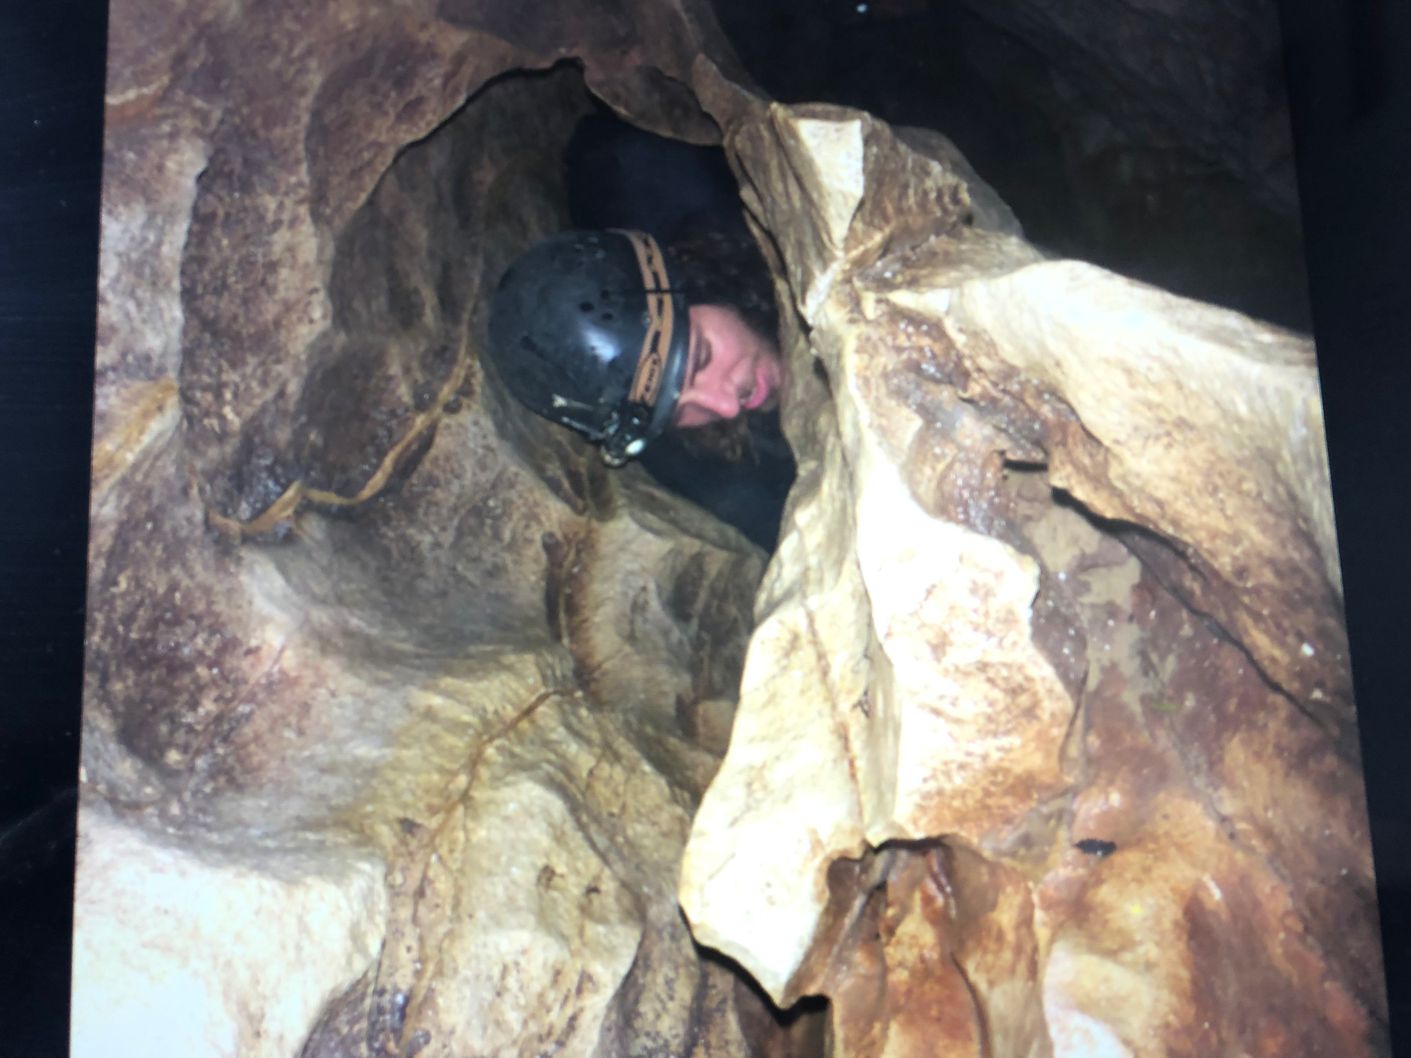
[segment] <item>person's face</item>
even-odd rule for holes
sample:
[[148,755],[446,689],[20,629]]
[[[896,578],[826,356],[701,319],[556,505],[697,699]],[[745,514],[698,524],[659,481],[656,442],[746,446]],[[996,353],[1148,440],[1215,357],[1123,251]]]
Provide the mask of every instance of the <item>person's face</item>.
[[782,361],[772,343],[752,329],[734,309],[717,305],[696,305],[689,308],[690,331],[688,359],[683,387],[673,418],[673,426],[688,428],[735,418],[745,412],[774,407],[784,378]]

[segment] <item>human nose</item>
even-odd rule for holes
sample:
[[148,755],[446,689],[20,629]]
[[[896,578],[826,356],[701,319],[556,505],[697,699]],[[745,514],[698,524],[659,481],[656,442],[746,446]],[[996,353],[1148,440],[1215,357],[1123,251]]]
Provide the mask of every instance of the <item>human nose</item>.
[[732,387],[722,386],[693,386],[684,396],[684,400],[694,404],[714,417],[721,419],[732,419],[740,415],[741,405],[739,397]]

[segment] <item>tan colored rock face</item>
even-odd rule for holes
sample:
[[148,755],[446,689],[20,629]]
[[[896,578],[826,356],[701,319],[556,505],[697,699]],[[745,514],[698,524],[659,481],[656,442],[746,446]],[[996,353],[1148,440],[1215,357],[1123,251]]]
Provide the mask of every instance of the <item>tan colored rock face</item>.
[[[75,1054],[109,1054],[111,1024],[168,1055],[539,1054],[790,1053],[788,1036],[728,969],[701,962],[677,909],[672,884],[691,813],[725,746],[762,556],[739,536],[655,489],[637,469],[611,476],[586,444],[514,410],[478,365],[485,291],[520,248],[564,223],[559,158],[575,119],[590,107],[585,82],[647,121],[702,139],[712,127],[668,73],[699,48],[676,9],[655,5],[548,27],[481,4],[393,14],[350,2],[310,12],[208,12],[115,12],[105,208],[79,922],[74,1004]],[[548,71],[571,40],[585,64]],[[650,69],[638,33],[663,35]],[[487,85],[515,66],[544,69]]]
[[[105,192],[74,1022],[75,1054],[104,1054],[106,1024],[175,1055],[728,1055],[1197,1054],[1367,1053],[1382,1006],[1360,775],[1340,752],[1352,729],[1316,388],[1306,341],[1070,263],[1042,261],[941,140],[833,107],[768,105],[741,87],[707,9],[684,0],[526,14],[506,5],[458,2],[385,10],[349,0],[316,9],[114,9]],[[783,414],[801,469],[773,560],[629,469],[611,474],[581,441],[519,412],[479,365],[486,291],[524,244],[564,223],[558,155],[591,92],[645,126],[704,143],[721,134],[780,280],[791,376]],[[730,962],[781,1003],[824,995],[782,1018]]]
[[332,846],[296,854],[247,846],[234,853],[177,842],[122,824],[89,799],[82,822],[73,965],[76,990],[71,1036],[73,1054],[293,1054],[301,1047],[311,1022],[376,956],[387,924],[381,863],[363,851]]
[[763,581],[733,742],[692,826],[679,893],[696,936],[741,962],[781,1004],[812,993],[832,997],[834,1055],[1085,1054],[1375,1054],[1384,1012],[1369,849],[1349,688],[1316,376],[1307,340],[1071,262],[1043,262],[1017,239],[975,225],[944,168],[929,166],[866,116],[835,109],[766,107],[735,93],[698,63],[698,86],[722,110],[751,208],[778,244],[802,325],[792,336],[786,427],[801,457],[783,538]]

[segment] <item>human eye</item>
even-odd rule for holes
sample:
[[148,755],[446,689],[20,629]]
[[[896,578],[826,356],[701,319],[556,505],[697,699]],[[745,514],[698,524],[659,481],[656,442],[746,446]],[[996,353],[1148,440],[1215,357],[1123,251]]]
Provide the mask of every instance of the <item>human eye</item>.
[[698,344],[698,358],[693,371],[693,379],[710,364],[712,357],[712,351],[710,343],[708,339],[702,337]]

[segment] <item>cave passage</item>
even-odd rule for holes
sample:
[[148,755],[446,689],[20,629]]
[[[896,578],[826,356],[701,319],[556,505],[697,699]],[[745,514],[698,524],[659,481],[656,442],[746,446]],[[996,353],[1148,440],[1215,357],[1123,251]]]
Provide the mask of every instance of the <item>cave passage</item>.
[[[427,460],[434,434],[462,439],[477,383],[447,365],[469,333],[472,358],[482,337],[490,292],[511,260],[544,234],[571,228],[639,227],[652,231],[667,245],[684,233],[727,229],[749,239],[735,183],[721,150],[653,136],[612,116],[588,91],[577,64],[564,62],[545,72],[512,71],[488,83],[430,135],[404,148],[336,240],[330,287],[335,327],[318,346],[299,412],[304,421],[290,472],[279,462],[259,465],[272,481],[245,489],[258,499],[248,507],[262,525],[268,496],[297,494],[286,482],[291,473],[317,517],[300,521],[301,531],[325,540],[329,557],[314,563],[309,549],[276,548],[276,561],[298,589],[365,616],[375,626],[394,618],[401,634],[439,650],[456,650],[459,643],[511,640],[543,603],[533,590],[487,593],[483,585],[500,583],[499,566],[528,559],[513,542],[497,554],[459,544],[482,535],[481,521],[499,524],[516,505],[499,480],[469,483],[465,506],[434,497],[450,469],[440,459],[474,459],[457,439],[444,457]],[[650,445],[640,464],[657,483],[733,526],[766,552],[774,548],[796,465],[774,412],[753,415],[746,445],[722,446],[702,432],[668,434]],[[595,457],[579,468],[570,431],[538,419],[516,403],[491,371],[482,372],[483,398],[493,430],[575,511],[593,510],[609,471]],[[431,546],[407,547],[407,519],[422,523]],[[354,498],[337,506],[318,501],[323,495]]]
[[[340,355],[329,355],[310,404],[333,425],[318,432],[307,454],[342,466],[331,479],[307,482],[305,497],[351,497],[355,507],[369,490],[359,483],[375,477],[388,432],[404,426],[344,412],[349,393],[367,385],[370,361],[386,357],[375,349],[421,331],[434,352],[418,354],[434,376],[436,353],[455,347],[454,323],[461,320],[474,331],[502,269],[538,237],[558,230],[628,228],[650,231],[667,249],[721,234],[757,252],[724,151],[651,134],[620,119],[587,90],[577,64],[562,63],[546,73],[515,72],[496,79],[436,131],[398,155],[372,198],[340,237],[334,265],[333,297],[338,324],[352,338]],[[769,552],[777,543],[784,501],[797,470],[776,411],[751,413],[733,428],[670,431],[649,445],[638,462],[659,485],[704,509]],[[467,195],[485,136],[502,136],[509,157],[479,210]],[[500,386],[491,370],[492,417],[511,440],[524,435],[526,412]],[[515,122],[498,115],[511,97],[510,114],[537,108],[542,128],[527,147]],[[481,276],[468,272],[461,258],[467,241],[487,241],[503,248],[488,256]],[[398,446],[407,452],[392,485],[413,469],[431,440],[425,429],[420,443]],[[276,519],[267,514],[244,526],[256,535]],[[422,228],[429,234],[419,247],[407,233]],[[270,515],[284,515],[283,502]],[[430,398],[418,390],[420,406]]]

